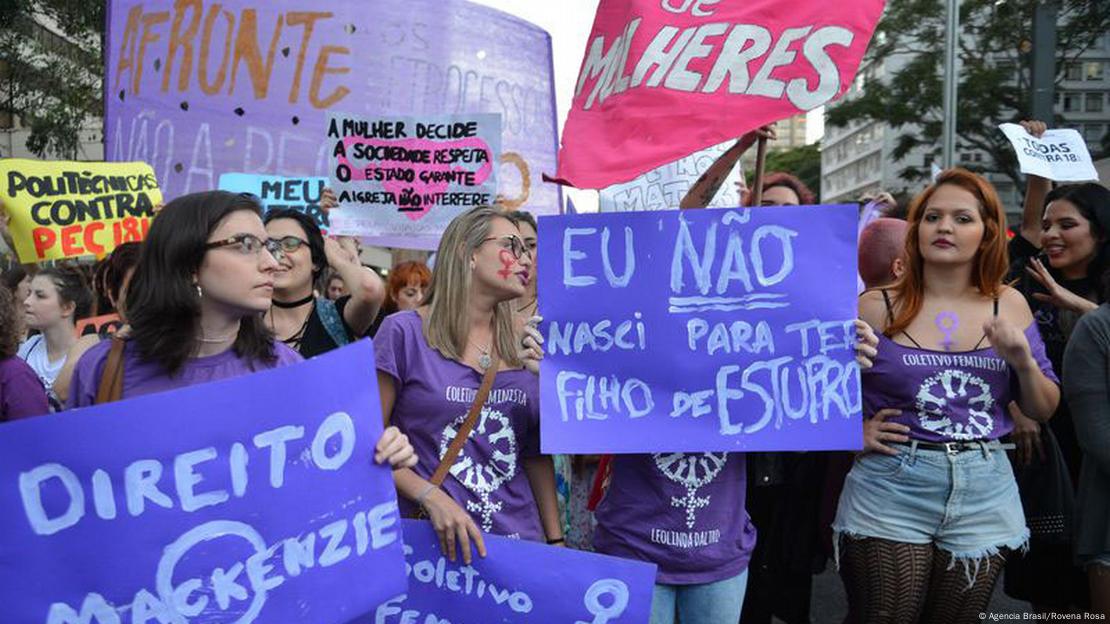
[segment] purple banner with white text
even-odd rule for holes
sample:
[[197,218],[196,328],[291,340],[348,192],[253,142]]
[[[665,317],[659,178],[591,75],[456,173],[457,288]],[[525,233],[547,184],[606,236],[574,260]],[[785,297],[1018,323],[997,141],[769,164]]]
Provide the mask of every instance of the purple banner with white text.
[[[373,463],[373,449],[383,430],[370,341],[363,341],[303,363],[213,383],[0,425],[0,603],[4,622],[121,624],[134,622],[255,623],[312,622],[318,624],[342,624],[406,589],[400,521],[390,469]],[[344,388],[343,392],[319,392],[322,387]]]
[[483,537],[488,552],[485,558],[475,557],[471,565],[450,561],[442,555],[438,538],[428,522],[404,519],[403,525],[408,591],[380,604],[372,615],[359,619],[356,624],[398,624],[432,622],[458,624],[569,624],[599,622],[611,624],[648,624],[656,571],[654,564],[489,535]]
[[[168,200],[183,194],[216,188],[220,174],[234,172],[295,177],[328,176],[328,158],[335,141],[326,137],[328,111],[343,111],[361,116],[499,114],[502,121],[501,151],[494,164],[504,205],[543,214],[558,214],[560,203],[558,186],[541,183],[541,173],[555,171],[557,146],[550,34],[536,26],[509,15],[462,0],[380,0],[369,4],[322,0],[182,0],[174,3],[109,0],[105,88],[105,160],[149,162]],[[372,242],[403,247],[405,237],[385,237]]]
[[544,217],[539,220],[539,298],[545,354],[541,367],[541,440],[544,453],[617,453],[838,450],[859,449],[862,445],[860,378],[855,356],[857,206],[836,205],[622,213]]

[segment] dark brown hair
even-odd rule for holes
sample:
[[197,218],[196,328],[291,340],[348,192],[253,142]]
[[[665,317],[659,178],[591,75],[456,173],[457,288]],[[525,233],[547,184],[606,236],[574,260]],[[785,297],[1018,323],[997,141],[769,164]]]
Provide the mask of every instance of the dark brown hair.
[[0,288],[0,360],[12,357],[17,353],[18,348],[24,337],[20,329],[22,323],[17,322],[17,310],[12,292],[5,288]]
[[[126,304],[131,339],[135,341],[142,359],[161,365],[171,375],[177,373],[194,351],[199,328],[200,304],[192,279],[207,252],[206,244],[211,233],[225,217],[242,209],[261,216],[262,209],[257,199],[248,194],[235,194],[224,191],[207,191],[182,196],[168,203],[154,220],[144,243],[138,265],[127,293]],[[265,327],[260,313],[241,318],[239,333],[232,348],[244,359],[272,363],[276,360],[273,336]]]

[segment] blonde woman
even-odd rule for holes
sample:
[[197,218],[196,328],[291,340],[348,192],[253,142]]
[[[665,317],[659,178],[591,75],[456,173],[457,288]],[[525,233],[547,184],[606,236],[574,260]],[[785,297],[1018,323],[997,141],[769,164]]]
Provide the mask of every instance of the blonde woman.
[[[480,206],[460,215],[448,226],[440,242],[435,267],[423,304],[416,310],[399,312],[386,318],[374,338],[383,414],[388,424],[395,425],[408,435],[420,459],[417,467],[394,472],[404,514],[412,516],[421,508],[435,527],[444,553],[454,562],[457,546],[465,563],[471,562],[471,541],[481,556],[485,555],[482,532],[558,544],[563,542],[555,495],[555,479],[551,458],[539,455],[539,417],[538,380],[534,372],[535,351],[523,352],[521,338],[513,329],[513,304],[527,289],[532,261],[517,227],[498,210]],[[474,427],[441,487],[429,481],[470,409],[486,371],[497,365],[493,386]]]

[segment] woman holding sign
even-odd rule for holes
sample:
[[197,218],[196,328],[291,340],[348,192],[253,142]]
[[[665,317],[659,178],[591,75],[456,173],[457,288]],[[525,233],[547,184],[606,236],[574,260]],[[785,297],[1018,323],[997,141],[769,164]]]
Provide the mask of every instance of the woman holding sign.
[[891,288],[866,291],[860,298],[860,317],[882,334],[873,367],[863,373],[864,447],[846,479],[834,523],[841,573],[848,593],[850,621],[976,622],[986,607],[1008,553],[1026,546],[1029,536],[1014,475],[1000,439],[1014,428],[1006,406],[1014,400],[1029,417],[1042,422],[1052,417],[1060,392],[1028,305],[1020,293],[1001,284],[1006,271],[1005,214],[994,189],[979,176],[960,168],[946,171],[912,203],[908,220],[905,276]]
[[[298,362],[303,358],[275,340],[263,324],[262,315],[270,307],[281,246],[269,240],[261,219],[261,207],[254,196],[215,191],[184,195],[170,202],[154,221],[143,245],[140,261],[125,296],[129,330],[127,338],[102,341],[83,356],[74,372],[68,406],[79,407],[225,379]],[[416,462],[412,447],[396,428],[388,428],[378,442],[376,460],[398,466],[411,466]],[[105,374],[114,350],[119,365]]]
[[418,468],[394,473],[404,514],[426,513],[438,534],[443,552],[454,562],[457,544],[465,562],[470,563],[472,540],[481,556],[485,555],[481,531],[555,544],[563,542],[555,495],[555,481],[551,458],[539,455],[539,397],[534,362],[539,354],[521,352],[521,341],[513,327],[513,304],[526,290],[532,261],[515,225],[494,208],[478,207],[461,214],[450,223],[441,239],[431,281],[422,306],[416,310],[399,312],[386,318],[374,338],[383,416],[409,434],[421,460]]

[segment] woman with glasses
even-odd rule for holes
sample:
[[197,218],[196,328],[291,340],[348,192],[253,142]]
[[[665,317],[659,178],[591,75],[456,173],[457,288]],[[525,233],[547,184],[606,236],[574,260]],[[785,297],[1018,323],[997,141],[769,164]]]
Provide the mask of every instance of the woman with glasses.
[[[421,461],[417,468],[394,472],[404,515],[427,514],[438,534],[443,553],[454,562],[457,546],[465,563],[472,561],[471,541],[483,557],[482,531],[554,544],[563,542],[555,495],[555,481],[551,458],[539,454],[539,411],[538,380],[533,371],[540,355],[536,349],[521,350],[521,336],[513,326],[513,304],[526,291],[532,262],[516,226],[498,210],[479,206],[452,220],[441,239],[430,284],[422,305],[416,310],[399,312],[386,318],[374,338],[383,415],[411,438]],[[475,425],[441,487],[429,481],[470,410],[487,369],[495,372],[492,388]]]
[[[274,275],[273,306],[266,312],[265,323],[280,340],[307,358],[326,352],[349,343],[366,333],[378,312],[385,294],[384,284],[375,272],[362,266],[353,246],[345,247],[333,238],[324,238],[314,220],[305,214],[291,209],[271,210],[264,219],[268,237],[279,244],[283,253]],[[315,295],[314,285],[322,272],[330,266],[350,290],[350,294],[333,300]]]
[[[152,223],[125,300],[130,329],[123,352],[122,398],[160,392],[296,363],[303,359],[288,347],[275,341],[261,318],[270,307],[281,246],[269,241],[260,217],[262,208],[253,196],[217,191],[185,195],[170,202]],[[74,372],[68,403],[71,408],[94,404],[112,341],[103,341],[84,354]],[[395,428],[389,428],[378,442],[376,459],[397,466],[410,466],[416,461],[410,444]]]

